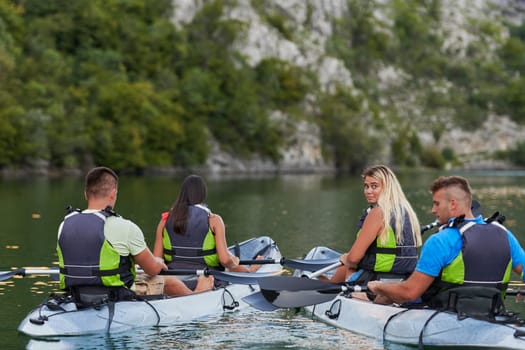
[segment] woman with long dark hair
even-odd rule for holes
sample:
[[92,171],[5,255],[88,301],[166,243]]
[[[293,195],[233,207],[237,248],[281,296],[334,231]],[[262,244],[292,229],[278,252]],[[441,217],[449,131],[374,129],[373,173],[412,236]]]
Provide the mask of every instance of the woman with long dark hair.
[[[228,249],[224,222],[218,214],[212,213],[205,203],[207,194],[207,188],[203,178],[197,175],[189,175],[183,182],[178,197],[168,212],[163,213],[157,228],[154,250],[154,255],[163,258],[169,268],[187,268],[201,269],[205,267],[240,272],[252,272],[258,269],[260,265],[253,265],[249,267],[239,265],[239,258],[230,253]],[[169,289],[169,279],[165,279],[166,285]]]

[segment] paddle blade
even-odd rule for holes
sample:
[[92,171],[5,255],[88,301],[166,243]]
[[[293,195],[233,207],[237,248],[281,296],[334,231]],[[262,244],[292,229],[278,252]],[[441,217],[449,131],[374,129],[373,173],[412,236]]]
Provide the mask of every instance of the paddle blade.
[[343,286],[327,282],[303,278],[283,276],[284,277],[268,277],[259,280],[261,292],[265,299],[273,305],[282,308],[289,308],[300,307],[322,303],[332,300],[343,290]]
[[262,289],[261,293],[266,300],[273,305],[280,308],[295,308],[318,304],[330,301],[336,297],[341,291],[340,287],[338,290],[322,291],[313,290],[293,291],[275,291]]
[[9,279],[17,275],[21,276],[25,276],[25,269],[21,268],[20,269],[4,272],[0,273],[0,281],[4,281]]
[[261,278],[259,282],[260,287],[267,290],[280,291],[286,290],[287,291],[295,291],[312,290],[327,289],[336,287],[340,288],[340,285],[315,279],[310,279],[301,277],[285,276],[273,276],[269,277]]
[[257,292],[249,295],[241,299],[245,302],[256,309],[263,311],[273,311],[278,309],[279,308],[275,306],[268,302],[264,297],[261,292]]

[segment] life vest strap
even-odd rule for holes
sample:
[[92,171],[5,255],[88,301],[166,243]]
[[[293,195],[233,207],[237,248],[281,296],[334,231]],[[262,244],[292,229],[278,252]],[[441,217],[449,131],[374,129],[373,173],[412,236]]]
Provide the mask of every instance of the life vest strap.
[[216,249],[215,248],[206,250],[189,248],[181,247],[175,247],[171,249],[164,249],[164,253],[171,256],[176,257],[199,257],[211,255],[216,253]]
[[401,255],[402,251],[402,247],[378,247],[374,245],[372,245],[367,249],[367,253],[376,254],[392,254]]
[[[85,267],[81,267],[77,266],[74,268],[75,272],[72,272],[73,268],[69,268],[66,266],[59,269],[60,273],[72,277],[99,277],[110,276],[122,273],[129,271],[125,266],[120,266],[117,268],[109,270],[101,270],[97,267],[91,267],[93,266]],[[81,269],[86,272],[86,274],[78,275],[78,269]]]

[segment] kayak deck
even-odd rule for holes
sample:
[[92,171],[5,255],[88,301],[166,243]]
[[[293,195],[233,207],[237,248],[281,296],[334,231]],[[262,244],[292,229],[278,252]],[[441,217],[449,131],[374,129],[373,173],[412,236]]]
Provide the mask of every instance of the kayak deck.
[[304,308],[316,318],[331,325],[379,340],[406,345],[425,345],[445,347],[470,347],[508,349],[525,349],[525,337],[515,337],[516,331],[525,333],[525,328],[514,325],[493,323],[470,318],[458,319],[457,314],[448,312],[440,312],[436,314],[436,310],[424,309],[408,309],[400,307],[380,305],[342,295],[329,302]]

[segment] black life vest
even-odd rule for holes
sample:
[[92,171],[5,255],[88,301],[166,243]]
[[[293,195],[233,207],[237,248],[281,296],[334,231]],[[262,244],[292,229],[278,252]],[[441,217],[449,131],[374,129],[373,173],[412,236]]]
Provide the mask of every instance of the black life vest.
[[188,213],[186,225],[186,231],[182,234],[174,233],[174,216],[170,213],[166,221],[163,236],[164,259],[169,268],[189,268],[220,267],[218,256],[216,252],[216,248],[214,235],[209,226],[209,220],[210,210],[206,207],[202,205],[192,205],[188,207]]
[[[483,224],[472,221],[464,221],[463,217],[459,217],[450,223],[449,227],[454,227],[458,228],[462,238],[463,246],[457,257],[447,266],[441,272],[427,292],[423,296],[423,300],[432,306],[439,307],[453,308],[456,302],[451,299],[451,292],[456,300],[458,293],[462,295],[475,291],[474,295],[501,295],[506,290],[511,274],[512,264],[510,248],[506,228],[497,221],[492,221]],[[468,292],[459,292],[462,288],[469,287]],[[469,294],[468,299],[475,298]]]
[[[378,273],[385,273],[390,275],[395,274],[407,276],[415,269],[418,257],[416,245],[413,238],[412,229],[408,215],[405,215],[402,231],[403,242],[401,246],[396,240],[396,235],[393,229],[396,218],[392,218],[391,225],[387,228],[388,234],[386,241],[382,243],[380,237],[377,237],[373,244],[369,246],[363,257],[357,267],[366,271]],[[365,219],[372,207],[369,207],[361,217],[357,228],[359,234]]]
[[60,229],[60,233],[57,245],[57,251],[59,259],[60,275],[60,288],[67,288],[78,286],[131,287],[134,282],[134,265],[131,256],[121,256],[105,238],[104,229],[106,219],[111,216],[119,216],[110,207],[104,210],[91,213],[84,213],[79,210],[71,210],[62,223]]

